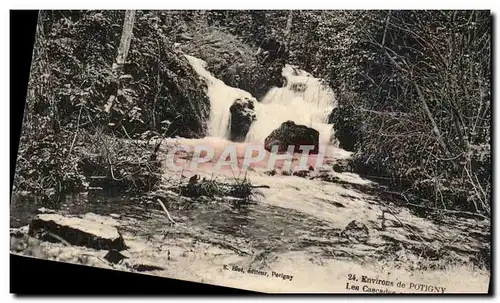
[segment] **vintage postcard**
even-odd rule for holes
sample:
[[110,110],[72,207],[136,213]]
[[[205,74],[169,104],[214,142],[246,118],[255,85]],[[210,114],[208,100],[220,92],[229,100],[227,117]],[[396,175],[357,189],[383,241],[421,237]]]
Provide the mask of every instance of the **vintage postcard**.
[[417,293],[422,294],[487,293],[490,285],[491,217],[491,129],[492,19],[490,11],[424,10],[151,10],[40,11],[10,209],[10,253],[37,258],[269,293],[339,293],[358,294]]

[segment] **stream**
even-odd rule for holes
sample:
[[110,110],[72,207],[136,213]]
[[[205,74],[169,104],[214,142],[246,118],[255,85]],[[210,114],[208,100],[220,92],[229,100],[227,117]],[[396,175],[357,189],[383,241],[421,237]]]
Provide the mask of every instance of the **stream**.
[[[246,178],[256,185],[268,185],[270,188],[259,188],[252,203],[238,203],[228,197],[213,201],[198,202],[175,195],[175,184],[181,177],[187,179],[196,174],[202,177],[229,180],[237,178],[231,170],[219,171],[214,169],[214,162],[209,162],[197,170],[172,171],[165,165],[164,172],[166,181],[161,190],[169,194],[166,205],[176,224],[170,222],[154,198],[146,196],[136,197],[104,192],[84,193],[65,197],[57,213],[79,215],[90,213],[117,218],[120,230],[129,248],[125,253],[130,261],[159,266],[149,274],[268,292],[344,292],[348,274],[366,275],[391,280],[413,281],[446,288],[446,292],[460,291],[482,292],[487,290],[490,272],[474,268],[475,258],[488,250],[490,221],[484,220],[445,217],[438,221],[418,216],[408,208],[397,207],[373,194],[376,184],[355,174],[327,171],[334,178],[330,181],[304,176],[285,175],[278,167],[276,175],[269,175],[269,170],[264,167],[254,167],[246,172]],[[317,79],[306,73],[288,65],[282,73],[287,80],[286,87],[273,89],[256,105],[257,119],[241,146],[256,143],[262,144],[265,137],[283,122],[289,120],[315,128],[320,134],[320,144],[328,146],[326,160],[349,159],[350,153],[340,149],[331,140],[334,130],[327,122],[329,113],[336,104],[333,94]],[[207,144],[219,150],[233,143],[226,139],[230,116],[229,107],[237,97],[253,98],[249,93],[226,85],[208,72],[203,61],[187,55],[196,72],[208,82],[208,95],[211,101],[210,137],[202,139],[171,138],[161,147],[164,155],[177,143],[192,146]],[[25,227],[38,211],[33,197],[13,197],[11,201],[11,227]],[[354,241],[342,236],[342,232],[354,219],[367,227],[369,234],[367,241]],[[94,265],[122,269],[95,261]],[[248,268],[268,275],[248,273]],[[411,289],[390,289],[399,292],[411,292]],[[233,270],[233,266],[244,269],[247,273]],[[107,252],[92,251],[97,256]],[[76,255],[80,248],[72,248]],[[67,248],[57,248],[59,252]]]

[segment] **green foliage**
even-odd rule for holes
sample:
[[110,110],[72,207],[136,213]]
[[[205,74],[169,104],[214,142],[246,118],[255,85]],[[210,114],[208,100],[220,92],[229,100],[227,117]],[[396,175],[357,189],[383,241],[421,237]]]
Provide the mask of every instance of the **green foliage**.
[[[204,85],[187,61],[180,53],[174,52],[167,33],[162,32],[158,24],[159,20],[155,13],[138,11],[129,56],[121,74],[116,74],[112,67],[115,61],[123,29],[124,11],[91,11],[45,11],[40,14],[34,51],[25,114],[14,183],[14,191],[25,191],[57,201],[56,197],[69,191],[76,191],[86,189],[94,172],[82,168],[82,162],[108,177],[112,167],[105,161],[93,162],[94,158],[86,158],[94,152],[84,151],[84,144],[99,145],[97,139],[81,134],[98,132],[102,135],[125,138],[137,138],[154,130],[169,135],[179,135],[187,137],[199,137],[205,134],[210,102],[204,92]],[[149,189],[155,178],[153,172],[159,168],[142,158],[151,154],[126,143],[115,151],[119,164],[114,172],[118,175],[113,185],[139,191]],[[137,162],[148,166],[148,173],[130,173],[137,170]],[[109,113],[104,109],[113,100]],[[102,157],[109,153],[102,151],[97,152]],[[110,148],[118,145],[113,141]]]
[[[421,197],[433,206],[469,210],[489,213],[491,196],[490,123],[491,112],[490,101],[491,45],[490,13],[480,11],[396,11],[392,12],[366,11],[361,19],[356,12],[346,19],[346,24],[352,24],[336,37],[347,36],[348,52],[342,52],[343,46],[339,45],[343,63],[333,62],[331,71],[327,77],[338,94],[341,114],[337,114],[333,122],[342,128],[337,133],[341,142],[346,140],[345,132],[357,132],[355,147],[358,170],[365,173],[389,178],[403,190]],[[347,116],[364,123],[347,125],[342,117]]]
[[206,134],[210,103],[205,93],[206,86],[198,77],[183,54],[173,49],[173,44],[168,31],[162,24],[159,12],[139,11],[137,15],[134,28],[134,34],[128,59],[131,63],[126,66],[125,71],[131,78],[125,87],[119,91],[120,106],[114,111],[120,111],[118,117],[123,117],[123,113],[129,113],[127,129],[138,134],[151,129],[161,130],[163,120],[172,122],[166,136],[202,137]]
[[14,183],[14,190],[19,191],[27,191],[35,195],[42,197],[42,202],[57,202],[60,194],[62,190],[81,190],[85,188],[87,184],[85,178],[76,164],[78,159],[72,154],[68,155],[70,142],[69,138],[59,135],[50,134],[41,138],[22,144],[18,152],[19,155],[17,160],[16,167],[17,168]]

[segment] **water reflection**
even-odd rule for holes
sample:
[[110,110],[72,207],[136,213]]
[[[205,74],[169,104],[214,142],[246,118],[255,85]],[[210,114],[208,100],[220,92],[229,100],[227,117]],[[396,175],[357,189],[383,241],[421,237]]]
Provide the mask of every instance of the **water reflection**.
[[[192,202],[193,208],[180,210],[175,207],[174,201],[167,206],[172,216],[181,224],[176,227],[176,231],[191,237],[202,236],[209,239],[225,242],[243,243],[253,249],[264,249],[275,252],[295,250],[304,250],[303,239],[315,234],[316,228],[329,229],[328,224],[298,211],[260,203],[244,203],[233,200],[227,200],[210,203]],[[158,204],[149,201],[145,196],[140,197],[122,195],[112,192],[80,193],[65,196],[57,209],[57,213],[76,215],[92,212],[101,215],[117,214],[128,223],[123,228],[132,231],[135,235],[148,236],[157,234],[169,222]],[[11,227],[19,227],[29,224],[30,219],[37,215],[37,209],[42,206],[36,196],[16,196],[11,199]],[[310,242],[314,246],[314,240]]]
[[29,224],[29,222],[38,212],[37,210],[42,207],[54,210],[61,214],[72,214],[76,215],[91,212],[102,215],[108,215],[112,213],[116,213],[120,214],[130,206],[137,202],[138,197],[122,195],[113,189],[105,191],[93,192],[84,192],[68,194],[60,197],[52,201],[48,201],[36,195],[23,195],[13,194],[11,199],[10,208],[10,215],[11,227],[19,227]]

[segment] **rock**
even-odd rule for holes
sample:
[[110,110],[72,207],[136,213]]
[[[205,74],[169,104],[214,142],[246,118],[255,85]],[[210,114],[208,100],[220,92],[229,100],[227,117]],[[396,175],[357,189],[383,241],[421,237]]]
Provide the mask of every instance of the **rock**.
[[359,142],[360,138],[359,129],[361,121],[357,121],[353,118],[357,110],[351,106],[342,106],[340,107],[335,107],[330,114],[328,120],[328,124],[332,124],[333,128],[332,137],[330,138],[332,142],[337,142],[339,147],[347,151],[355,151],[355,145]]
[[303,178],[309,175],[310,171],[308,170],[301,170],[293,172],[293,176],[301,177]]
[[110,216],[110,217],[114,219],[119,219],[122,217],[118,214],[112,213],[108,215]]
[[[209,70],[215,77],[223,81],[226,85],[248,91],[254,98],[261,100],[272,87],[283,87],[282,74],[282,68],[284,67],[285,57],[275,59],[268,55],[261,54],[257,54],[254,48],[249,45],[236,36],[224,31],[214,29],[210,29],[209,32],[217,34],[208,34],[204,31],[188,30],[189,34],[193,39],[189,41],[182,41],[181,49],[191,55],[206,61]],[[260,42],[264,37],[256,39]]]
[[67,242],[68,244],[87,247],[100,250],[123,250],[127,248],[122,237],[119,233],[116,227],[119,224],[114,219],[97,215],[92,213],[88,213],[81,217],[76,217],[64,216],[57,214],[39,214],[30,222],[29,229],[29,235],[44,240],[56,240]]
[[242,99],[236,99],[234,103],[230,107],[231,118],[230,129],[230,140],[237,142],[242,142],[244,141],[252,123],[256,120],[256,117],[254,101],[248,98],[244,98]]
[[340,111],[339,107],[334,107],[336,108],[333,108],[329,116],[328,117],[328,124],[335,124],[338,119],[339,111]]
[[268,171],[265,172],[265,174],[269,176],[273,176],[277,174],[275,173],[277,173],[275,169]]
[[312,128],[302,125],[298,125],[291,121],[283,122],[280,127],[274,130],[265,140],[265,149],[271,152],[273,146],[278,145],[278,152],[281,153],[286,152],[289,145],[294,145],[294,153],[300,153],[302,152],[300,148],[301,145],[313,145],[314,149],[310,151],[310,154],[317,154],[319,150],[319,132]]
[[125,256],[118,251],[113,249],[114,250],[109,250],[107,254],[104,257],[104,259],[111,263],[116,264],[120,262],[120,261],[129,257]]
[[137,264],[132,266],[133,270],[140,272],[151,271],[165,270],[164,269],[164,268],[158,266],[145,264]]
[[311,177],[311,179],[318,179],[324,181],[338,184],[343,185],[350,184],[349,182],[344,180],[340,178],[334,174],[326,172],[321,172]]
[[348,239],[354,242],[367,242],[369,238],[369,230],[367,226],[363,223],[356,220],[353,220],[343,229],[340,235],[340,236]]
[[352,172],[353,169],[352,164],[352,160],[350,159],[338,159],[333,163],[332,167],[334,171],[338,173],[347,172]]
[[307,88],[307,84],[305,83],[293,83],[290,85],[290,89],[298,93],[305,92]]
[[56,213],[56,211],[54,210],[43,207],[42,207],[38,209],[37,208],[37,213]]
[[319,173],[328,173],[332,172],[333,168],[329,166],[316,166],[315,170],[316,169]]
[[29,228],[28,226],[23,226],[19,228],[10,228],[10,236],[12,237],[21,238],[26,235],[28,234]]

